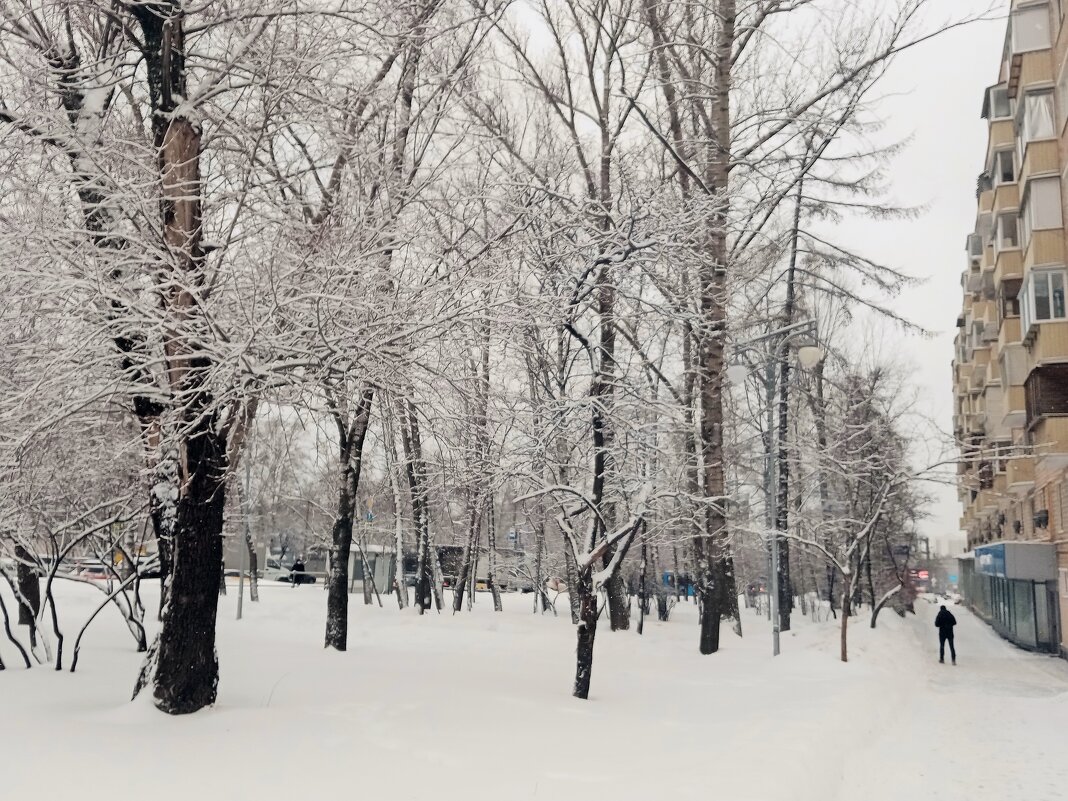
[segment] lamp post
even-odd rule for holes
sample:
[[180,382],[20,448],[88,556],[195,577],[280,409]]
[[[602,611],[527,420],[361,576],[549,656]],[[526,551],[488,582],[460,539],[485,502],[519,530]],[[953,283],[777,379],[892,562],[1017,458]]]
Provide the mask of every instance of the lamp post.
[[[767,358],[764,367],[764,382],[766,411],[767,449],[765,456],[764,484],[767,527],[770,533],[770,561],[769,592],[773,639],[773,656],[780,654],[780,594],[779,535],[776,526],[778,493],[776,485],[777,469],[775,422],[777,379],[777,369],[784,359],[787,346],[797,338],[804,337],[814,340],[816,333],[816,321],[804,320],[735,345],[736,353],[748,351],[757,352],[755,346],[769,341],[772,346],[766,354]],[[814,369],[825,357],[824,351],[816,345],[808,344],[797,349],[798,363],[806,370]],[[738,385],[743,384],[750,372],[746,364],[735,363],[726,368],[728,382]]]

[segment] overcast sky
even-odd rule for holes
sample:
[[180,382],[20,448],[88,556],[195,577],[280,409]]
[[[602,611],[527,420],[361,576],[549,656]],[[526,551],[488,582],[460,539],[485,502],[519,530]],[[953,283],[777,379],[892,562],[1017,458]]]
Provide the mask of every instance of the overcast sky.
[[[1005,29],[1004,20],[974,24],[951,32],[902,56],[888,76],[879,108],[887,127],[886,136],[899,140],[911,136],[911,143],[894,161],[892,171],[893,199],[899,204],[926,208],[917,220],[881,222],[862,220],[849,223],[844,237],[869,256],[925,279],[922,286],[909,290],[893,302],[897,311],[935,335],[930,340],[888,329],[882,352],[913,375],[918,411],[931,415],[946,433],[951,429],[952,402],[951,369],[955,323],[962,301],[960,276],[965,266],[965,236],[973,230],[976,212],[975,181],[983,166],[987,131],[980,115],[984,88],[996,82]],[[922,530],[935,542],[959,538],[960,506],[952,487],[930,485],[939,498]],[[988,0],[953,0],[952,5],[961,14],[988,8]]]

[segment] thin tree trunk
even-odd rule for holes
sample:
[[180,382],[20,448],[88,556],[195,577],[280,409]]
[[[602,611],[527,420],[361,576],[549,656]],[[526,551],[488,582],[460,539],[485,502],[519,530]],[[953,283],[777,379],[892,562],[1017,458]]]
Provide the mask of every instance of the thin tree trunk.
[[565,569],[572,623],[577,625],[581,619],[581,602],[578,584],[579,580],[573,555],[571,551],[570,545],[565,538],[564,549]]
[[637,629],[639,635],[643,635],[644,620],[646,612],[646,604],[647,592],[646,583],[647,561],[647,546],[644,541],[641,547],[641,558],[639,570],[639,619]]
[[840,632],[840,658],[842,662],[848,662],[847,633],[848,623],[851,613],[852,590],[850,582],[843,580],[842,604],[842,610]]
[[500,591],[496,579],[496,519],[494,499],[492,495],[487,493],[487,509],[488,513],[487,538],[488,549],[487,560],[487,583],[492,595],[493,605],[496,612],[502,612],[502,601]]
[[[780,373],[778,407],[778,472],[776,529],[784,534],[788,531],[789,515],[790,468],[788,448],[791,363],[787,347],[779,367]],[[786,279],[786,297],[783,312],[783,327],[791,325],[794,319],[796,291],[795,280],[803,196],[804,178],[803,173],[797,184],[794,208],[790,255]],[[779,611],[780,631],[790,631],[793,603],[793,592],[790,567],[790,542],[786,536],[779,536],[777,540],[779,567]]]

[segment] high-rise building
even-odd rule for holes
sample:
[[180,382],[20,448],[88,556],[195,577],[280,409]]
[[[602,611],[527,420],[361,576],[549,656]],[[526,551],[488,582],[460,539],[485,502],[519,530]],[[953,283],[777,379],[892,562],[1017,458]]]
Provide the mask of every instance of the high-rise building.
[[986,159],[978,179],[976,224],[967,239],[967,268],[962,275],[963,307],[957,322],[953,376],[955,403],[954,429],[961,451],[957,480],[969,553],[960,563],[960,583],[968,603],[1006,638],[1026,647],[1068,654],[1068,461],[1068,310],[1066,306],[1068,239],[1065,226],[1066,170],[1068,163],[1068,0],[1012,0],[997,82],[986,90],[981,112],[989,131]]

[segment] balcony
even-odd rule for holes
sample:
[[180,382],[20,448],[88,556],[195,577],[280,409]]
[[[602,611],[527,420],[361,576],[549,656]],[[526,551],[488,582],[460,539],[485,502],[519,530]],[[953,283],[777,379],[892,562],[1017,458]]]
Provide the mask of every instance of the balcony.
[[994,204],[995,192],[993,189],[988,189],[979,193],[978,200],[978,211],[980,215],[991,213]]
[[989,124],[988,150],[988,164],[993,152],[1014,145],[1015,139],[1014,125],[1012,119],[1000,119]]
[[992,205],[995,216],[1003,212],[1017,210],[1020,205],[1020,192],[1019,185],[1015,183],[1001,184],[995,188]]
[[1004,351],[1007,345],[1014,344],[1021,342],[1021,321],[1019,317],[1007,317],[1002,319],[998,334],[998,343],[999,351]]
[[999,284],[1003,281],[1014,277],[1018,278],[1023,275],[1023,266],[1022,253],[1018,248],[998,251],[995,258],[995,267],[994,280],[995,284]]
[[1031,239],[1026,245],[1023,262],[1024,273],[1029,272],[1032,268],[1047,265],[1060,265],[1064,263],[1065,257],[1065,233],[1062,228],[1041,230],[1032,232]]
[[[1042,365],[1049,362],[1068,359],[1068,321],[1038,323],[1032,324],[1031,329],[1027,334],[1030,338],[1029,352],[1032,365]],[[1062,379],[1068,381],[1068,375]]]
[[1023,386],[1011,385],[1003,388],[1003,413],[1001,424],[1002,430],[1009,430],[1022,427],[1026,422],[1026,392]]
[[1059,146],[1057,140],[1043,140],[1027,143],[1026,151],[1018,180],[1021,193],[1023,191],[1027,180],[1034,176],[1055,174],[1059,173]]
[[1052,52],[1048,49],[1012,54],[1010,58],[1007,89],[1010,98],[1016,98],[1021,91],[1031,85],[1052,83],[1055,78],[1053,68]]
[[1028,435],[1035,453],[1036,472],[1052,472],[1068,466],[1068,416],[1046,416],[1037,419],[1030,428]]
[[1007,486],[1009,491],[1019,495],[1025,495],[1035,484],[1035,458],[1030,456],[1011,458],[1007,463]]

